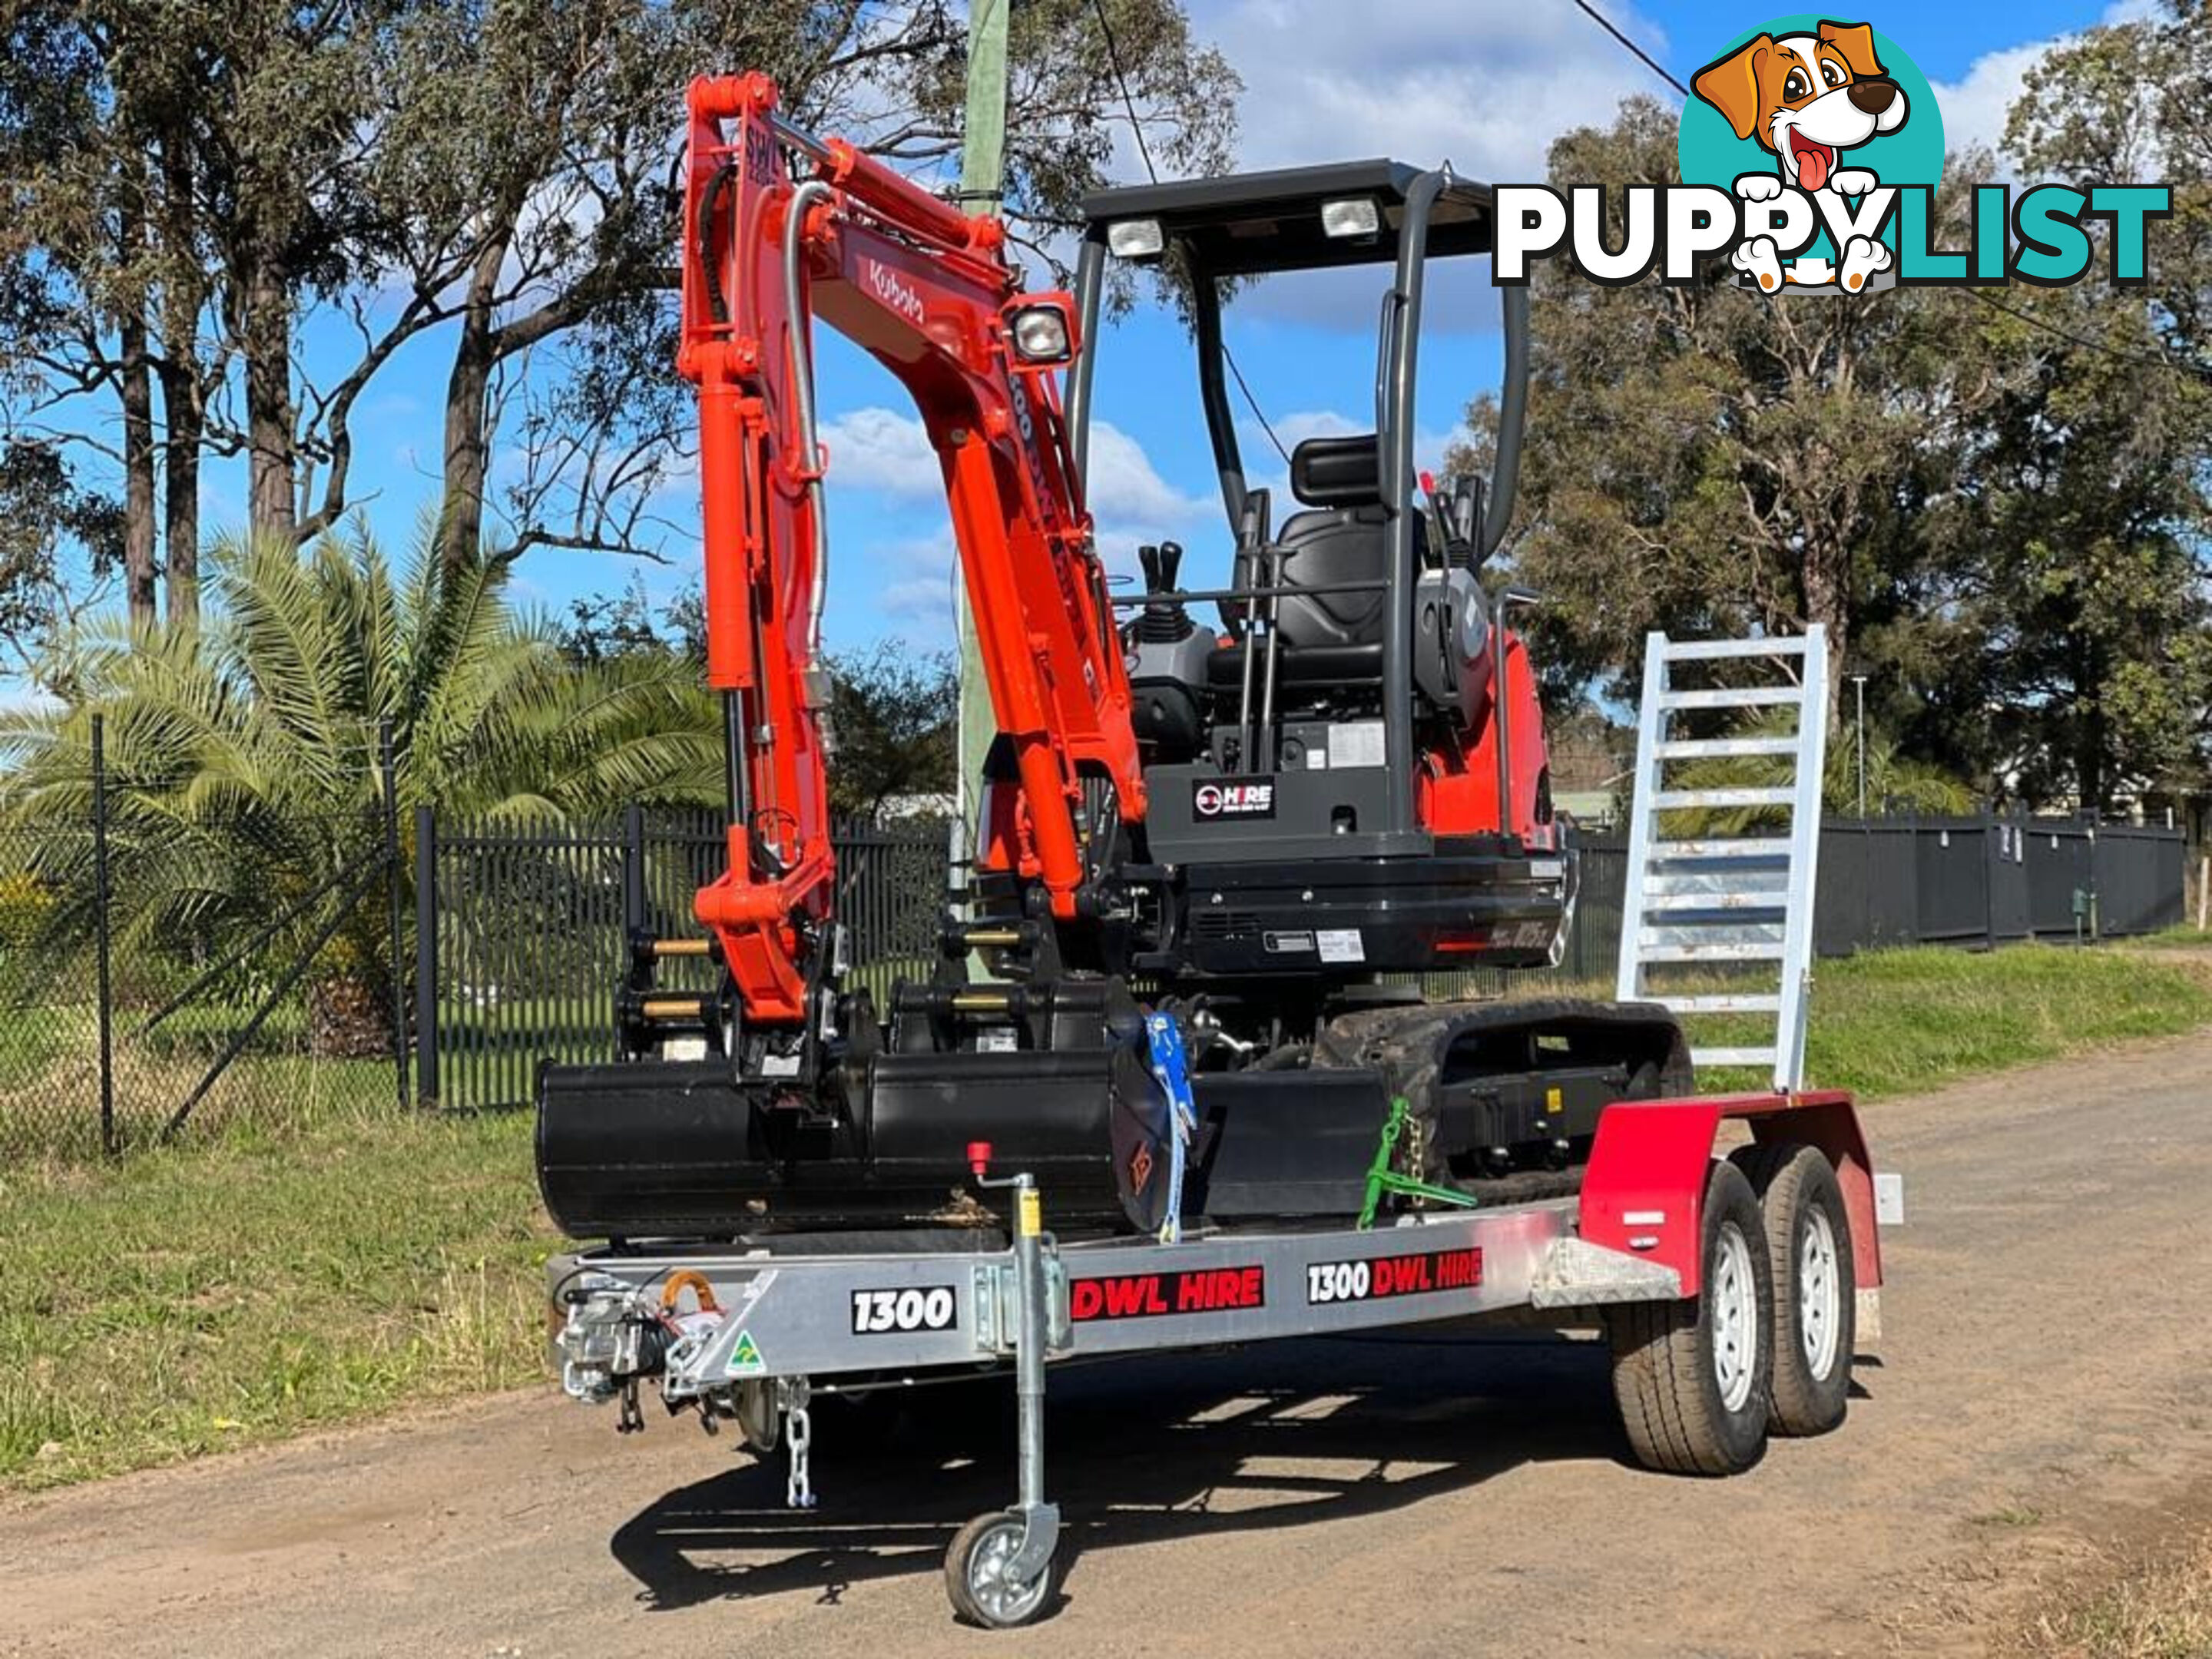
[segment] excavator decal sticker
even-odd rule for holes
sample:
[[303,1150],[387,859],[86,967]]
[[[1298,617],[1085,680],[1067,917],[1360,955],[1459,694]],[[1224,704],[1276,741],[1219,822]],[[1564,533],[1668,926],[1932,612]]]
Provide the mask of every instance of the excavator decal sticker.
[[1275,816],[1274,782],[1272,778],[1249,779],[1228,778],[1198,782],[1193,787],[1192,807],[1194,816],[1201,820],[1272,818]]

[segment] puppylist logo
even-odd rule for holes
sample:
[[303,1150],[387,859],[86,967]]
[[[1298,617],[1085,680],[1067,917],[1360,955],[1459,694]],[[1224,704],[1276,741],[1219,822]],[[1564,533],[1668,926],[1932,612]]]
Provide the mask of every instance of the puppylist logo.
[[1705,261],[1725,254],[1742,285],[1769,294],[1858,295],[1899,285],[2069,283],[2087,276],[2096,255],[2086,221],[2105,221],[2111,278],[2122,284],[2143,282],[2148,223],[2171,213],[2171,189],[2162,185],[2101,183],[1976,184],[1968,246],[1963,250],[1936,246],[1934,199],[1946,157],[1942,125],[1931,84],[1894,40],[1869,25],[1801,14],[1773,20],[1738,37],[1694,75],[1680,127],[1680,185],[1628,185],[1621,211],[1626,235],[1608,247],[1604,233],[1607,191],[1601,185],[1508,185],[1497,189],[1496,282],[1525,284],[1533,260],[1566,254],[1594,282],[1621,285],[1656,274],[1663,283],[1690,283]]

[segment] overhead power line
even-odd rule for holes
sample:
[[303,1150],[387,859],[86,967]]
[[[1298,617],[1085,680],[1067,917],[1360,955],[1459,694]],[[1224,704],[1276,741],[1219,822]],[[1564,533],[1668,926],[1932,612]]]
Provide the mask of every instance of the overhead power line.
[[1601,13],[1587,0],[1572,0],[1577,8],[1644,65],[1685,98],[1691,96],[1691,89],[1659,63],[1654,57]]
[[[1103,0],[1092,0],[1113,73],[1148,178],[1156,185],[1160,180],[1152,159]],[[1225,341],[1222,343],[1223,357],[1255,419],[1285,465],[1290,463],[1290,455],[1255,399]]]

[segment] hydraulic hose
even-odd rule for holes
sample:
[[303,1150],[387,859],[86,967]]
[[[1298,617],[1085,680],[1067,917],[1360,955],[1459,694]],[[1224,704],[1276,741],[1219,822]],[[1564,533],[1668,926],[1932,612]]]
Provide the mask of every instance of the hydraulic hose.
[[806,459],[808,495],[812,510],[814,559],[808,616],[806,672],[811,674],[819,657],[822,624],[827,600],[828,545],[824,489],[820,474],[809,321],[802,305],[800,270],[806,215],[813,204],[835,194],[830,184],[816,179],[799,185],[790,201],[783,246],[783,270],[787,324],[790,332],[796,410]]

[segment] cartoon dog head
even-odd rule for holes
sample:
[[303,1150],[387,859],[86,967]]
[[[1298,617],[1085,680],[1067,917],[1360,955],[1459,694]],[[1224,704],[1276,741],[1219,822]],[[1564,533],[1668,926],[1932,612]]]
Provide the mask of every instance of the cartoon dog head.
[[1808,190],[1820,190],[1837,173],[1840,152],[1902,127],[1907,114],[1907,97],[1877,61],[1870,27],[1823,21],[1814,34],[1759,35],[1698,72],[1692,82],[1696,94],[1726,117],[1738,138],[1752,137],[1778,157],[1784,182]]

